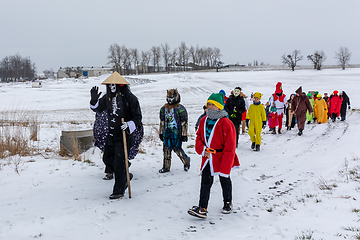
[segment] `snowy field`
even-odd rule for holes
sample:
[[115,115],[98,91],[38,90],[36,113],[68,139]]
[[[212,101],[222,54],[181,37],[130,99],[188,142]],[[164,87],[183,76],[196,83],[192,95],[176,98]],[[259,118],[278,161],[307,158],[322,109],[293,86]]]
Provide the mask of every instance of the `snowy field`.
[[[356,239],[360,239],[360,150],[359,146],[360,124],[360,69],[331,69],[321,70],[241,72],[205,73],[185,73],[142,75],[126,78],[132,83],[131,90],[139,99],[142,109],[145,134],[141,147],[142,151],[132,162],[130,170],[135,176],[131,182],[132,198],[128,198],[127,191],[124,198],[110,201],[108,197],[112,192],[113,181],[102,181],[104,169],[101,152],[93,147],[81,156],[82,162],[59,156],[59,143],[62,130],[92,128],[95,115],[89,108],[91,86],[99,86],[101,91],[105,93],[105,87],[99,84],[109,75],[87,79],[62,79],[43,82],[43,88],[33,89],[30,83],[0,84],[0,115],[5,116],[15,116],[19,113],[35,117],[39,123],[38,141],[31,143],[39,149],[33,155],[19,158],[21,162],[17,167],[6,159],[0,159],[0,239],[97,239],[307,239]],[[263,134],[261,152],[253,152],[250,148],[250,137],[242,134],[237,152],[241,162],[241,168],[232,172],[234,212],[228,215],[221,214],[222,202],[221,188],[217,176],[212,189],[207,219],[198,219],[188,215],[187,210],[198,203],[200,180],[199,170],[201,159],[194,151],[195,130],[194,125],[209,94],[224,89],[228,95],[235,86],[241,86],[246,96],[258,91],[264,94],[262,102],[266,102],[273,92],[278,81],[282,82],[284,93],[289,97],[301,84],[303,91],[318,90],[321,94],[345,90],[350,98],[352,110],[348,111],[347,122],[305,125],[304,136],[298,137],[296,129],[275,135],[270,134],[267,127]],[[181,103],[188,109],[190,140],[182,146],[191,159],[191,169],[184,173],[182,163],[173,152],[171,172],[163,174],[157,172],[162,166],[162,146],[158,137],[159,109],[165,103],[166,89],[177,88],[181,96]]]

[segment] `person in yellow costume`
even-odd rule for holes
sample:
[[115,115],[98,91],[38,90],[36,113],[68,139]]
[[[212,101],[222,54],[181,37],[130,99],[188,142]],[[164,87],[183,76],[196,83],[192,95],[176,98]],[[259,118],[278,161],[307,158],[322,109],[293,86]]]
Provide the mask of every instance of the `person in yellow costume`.
[[325,100],[323,99],[321,94],[317,94],[317,99],[315,99],[314,110],[316,119],[317,117],[317,123],[319,124],[328,122],[327,121],[327,117],[328,113],[327,104]]
[[249,129],[248,133],[250,137],[252,142],[251,147],[254,151],[260,151],[262,129],[265,128],[266,124],[266,114],[264,105],[260,102],[262,95],[261,93],[257,92],[253,95],[254,99],[253,104],[251,104],[248,110],[246,117],[246,123]]

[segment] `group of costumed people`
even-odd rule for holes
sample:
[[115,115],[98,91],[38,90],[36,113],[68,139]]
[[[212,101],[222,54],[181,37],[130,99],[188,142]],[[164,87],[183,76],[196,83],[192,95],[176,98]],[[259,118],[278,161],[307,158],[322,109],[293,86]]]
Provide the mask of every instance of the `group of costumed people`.
[[[134,158],[138,151],[139,145],[142,140],[143,135],[142,116],[139,102],[135,95],[130,91],[129,82],[116,72],[115,72],[102,83],[106,85],[106,93],[101,97],[98,87],[94,86],[91,90],[90,108],[96,113],[94,128],[95,145],[103,151],[103,161],[105,165],[105,180],[115,179],[113,192],[108,198],[113,199],[122,198],[132,176],[128,169],[130,165],[128,161]],[[187,210],[190,215],[202,218],[207,218],[207,208],[214,176],[219,176],[222,189],[224,205],[222,209],[222,213],[230,213],[232,209],[232,183],[230,177],[231,170],[240,166],[239,160],[235,152],[237,142],[234,124],[228,117],[228,113],[224,109],[224,93],[215,93],[210,95],[205,106],[206,114],[200,119],[196,136],[195,147],[196,152],[202,156],[201,171],[201,181],[199,205]],[[159,137],[163,143],[163,166],[158,173],[165,173],[170,171],[171,163],[171,151],[175,152],[183,163],[185,172],[190,169],[190,159],[182,148],[182,142],[188,141],[188,115],[185,107],[180,104],[180,95],[176,88],[167,91],[166,104],[159,109],[160,122]]]
[[[232,184],[230,173],[232,169],[240,167],[240,163],[235,151],[238,145],[240,130],[245,134],[245,124],[248,128],[248,133],[251,140],[251,148],[255,151],[260,151],[262,129],[264,129],[268,120],[271,131],[276,134],[276,127],[278,127],[277,133],[281,133],[283,117],[285,110],[287,118],[286,126],[291,128],[296,120],[301,136],[306,120],[306,115],[315,112],[315,116],[319,123],[325,123],[328,115],[338,117],[343,103],[347,102],[350,109],[350,101],[344,93],[340,97],[335,92],[330,97],[328,106],[320,94],[316,96],[313,107],[300,86],[287,102],[280,81],[276,86],[275,93],[271,95],[268,106],[270,110],[267,117],[265,106],[261,103],[262,93],[256,92],[253,96],[253,104],[249,104],[240,87],[236,87],[228,98],[223,90],[218,93],[211,94],[203,107],[204,111],[195,125],[196,132],[195,149],[198,154],[202,156],[200,171],[201,177],[199,204],[188,210],[188,214],[201,218],[206,218],[210,192],[215,176],[219,176],[222,190],[224,204],[221,211],[226,214],[232,212]],[[106,93],[101,97],[98,87],[94,86],[91,90],[90,108],[96,113],[94,128],[95,145],[103,152],[103,161],[105,165],[105,173],[104,180],[116,179],[109,199],[116,199],[123,197],[133,175],[129,172],[130,160],[134,158],[138,152],[144,134],[140,104],[136,96],[130,91],[129,82],[118,73],[114,71],[102,84],[106,85]],[[166,96],[166,103],[160,108],[159,115],[160,124],[159,131],[159,137],[163,144],[163,165],[158,173],[166,173],[170,171],[171,165],[171,154],[173,150],[183,163],[184,171],[188,171],[190,167],[190,158],[182,148],[182,143],[188,141],[188,114],[186,108],[180,104],[181,97],[177,89],[168,89]],[[344,121],[346,116],[341,115]]]
[[324,98],[318,91],[310,92],[306,94],[302,91],[302,87],[299,87],[295,92],[295,94],[291,94],[289,99],[285,102],[285,95],[282,90],[282,84],[277,82],[275,93],[271,95],[267,104],[269,130],[276,135],[276,128],[278,125],[278,133],[281,134],[283,114],[285,110],[286,120],[285,124],[288,130],[292,130],[297,122],[299,133],[301,136],[304,129],[305,122],[309,123],[314,122],[319,124],[326,123],[330,117],[334,123],[338,117],[344,122],[346,119],[346,111],[351,108],[349,98],[345,91],[339,93],[336,89],[329,97],[327,93],[324,93]]

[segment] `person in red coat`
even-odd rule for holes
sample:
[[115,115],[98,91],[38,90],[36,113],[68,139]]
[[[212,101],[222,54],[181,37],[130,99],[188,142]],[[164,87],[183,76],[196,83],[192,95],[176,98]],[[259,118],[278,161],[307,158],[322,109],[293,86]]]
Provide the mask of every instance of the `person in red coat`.
[[329,115],[334,123],[336,119],[338,116],[339,118],[341,106],[342,102],[342,98],[338,95],[338,91],[336,90],[332,93],[334,94],[331,94],[329,102]]
[[195,149],[198,154],[202,156],[201,170],[201,184],[199,205],[187,210],[190,215],[202,218],[207,218],[207,208],[214,176],[219,175],[223,194],[224,207],[221,212],[226,214],[232,212],[232,183],[230,177],[231,170],[240,166],[239,160],[235,152],[236,146],[236,134],[234,124],[229,120],[227,112],[224,109],[224,105],[223,94],[219,93],[212,93],[207,101],[207,115],[201,119],[196,136]]

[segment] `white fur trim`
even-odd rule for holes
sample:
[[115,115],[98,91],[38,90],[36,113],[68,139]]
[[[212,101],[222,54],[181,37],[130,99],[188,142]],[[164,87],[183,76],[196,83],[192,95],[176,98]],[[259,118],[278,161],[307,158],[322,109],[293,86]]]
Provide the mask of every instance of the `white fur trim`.
[[129,128],[130,134],[134,131],[135,131],[136,127],[135,123],[132,121],[127,121],[129,122],[125,122],[127,123]]

